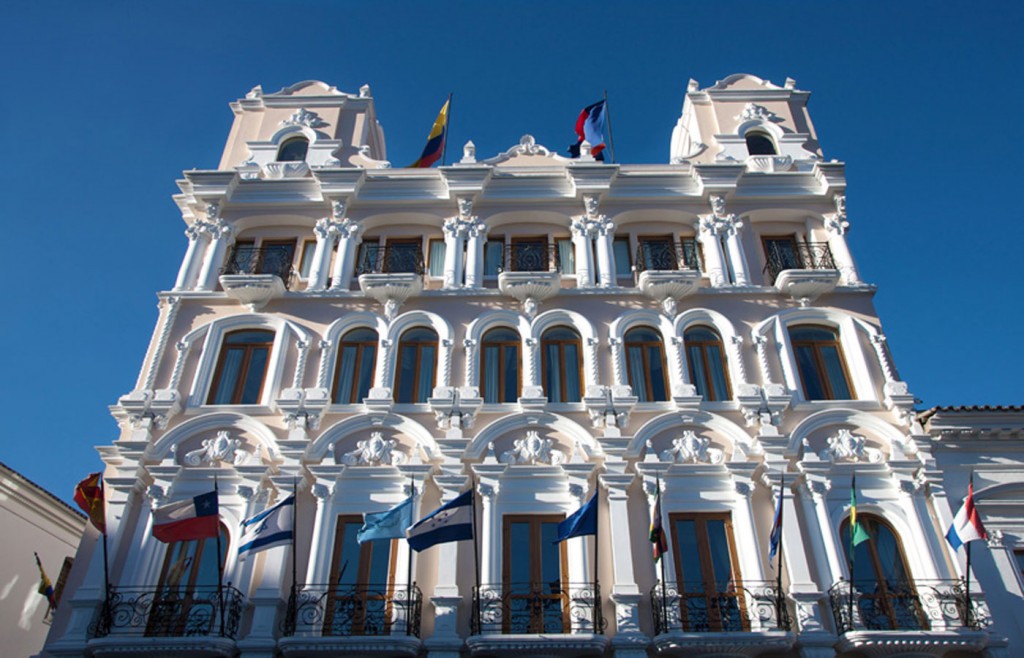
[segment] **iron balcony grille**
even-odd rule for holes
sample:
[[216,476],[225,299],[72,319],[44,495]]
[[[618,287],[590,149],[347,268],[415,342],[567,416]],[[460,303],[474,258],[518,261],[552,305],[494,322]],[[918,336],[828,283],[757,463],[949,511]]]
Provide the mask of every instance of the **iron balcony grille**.
[[748,632],[762,630],[779,630],[788,631],[792,628],[791,618],[784,595],[774,582],[762,582],[724,583],[720,589],[710,590],[702,582],[691,582],[658,584],[651,590],[652,608],[656,635],[671,632]]
[[695,239],[687,239],[680,242],[671,242],[667,240],[653,240],[641,241],[638,246],[635,261],[635,266],[637,273],[649,270],[660,271],[702,270],[702,264],[698,245]]
[[394,244],[382,246],[378,244],[362,244],[359,254],[359,261],[357,265],[357,275],[368,274],[383,274],[410,273],[422,275],[425,271],[422,247],[418,244]]
[[503,260],[505,272],[546,272],[561,271],[561,265],[557,245],[540,242],[516,242],[503,246],[504,255]]
[[926,631],[936,628],[965,628],[980,630],[988,626],[990,621],[974,602],[968,602],[963,581],[958,580],[930,580],[879,582],[874,580],[856,581],[851,592],[850,582],[845,580],[836,583],[829,591],[832,611],[840,634],[856,630]]
[[112,635],[130,635],[156,637],[221,637],[237,639],[244,600],[240,591],[228,585],[219,590],[215,587],[198,587],[183,591],[176,589],[157,589],[111,588],[108,600],[101,604],[97,618],[90,627],[89,637],[100,638]]
[[556,583],[519,583],[480,585],[474,588],[471,633],[475,635],[487,634],[604,633],[605,621],[602,614],[599,586],[592,582],[570,584]]
[[763,272],[767,274],[770,283],[773,284],[778,275],[785,270],[818,270],[837,269],[828,243],[808,242],[799,243],[793,242],[771,242],[766,245],[766,264]]
[[293,245],[275,245],[258,248],[250,245],[236,245],[232,250],[221,273],[228,275],[251,274],[270,274],[278,276],[287,289],[291,284],[294,249]]
[[300,584],[290,595],[281,633],[286,636],[382,636],[403,635],[419,637],[422,611],[422,593],[415,584],[410,587],[381,584],[363,584],[340,586],[325,584]]

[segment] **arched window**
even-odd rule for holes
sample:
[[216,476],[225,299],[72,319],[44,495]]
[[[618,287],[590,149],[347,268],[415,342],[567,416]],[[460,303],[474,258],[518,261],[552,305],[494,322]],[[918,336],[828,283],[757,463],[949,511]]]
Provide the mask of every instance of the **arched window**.
[[432,392],[437,364],[438,346],[438,335],[433,329],[418,327],[407,330],[400,339],[395,372],[395,401],[401,403],[425,403]]
[[[379,635],[394,632],[391,628],[406,626],[409,614],[405,607],[393,603],[391,594],[394,584],[397,540],[358,541],[358,532],[365,522],[361,514],[338,516],[335,538],[327,603],[324,611],[322,635],[326,636]],[[405,624],[399,621],[401,617],[407,618]]]
[[305,161],[309,144],[308,140],[304,137],[293,137],[282,143],[280,147],[276,158],[278,162],[301,162]]
[[337,404],[352,404],[361,402],[368,394],[373,382],[378,341],[377,331],[367,328],[359,328],[346,333],[339,344],[334,379],[332,401]]
[[724,401],[731,398],[730,386],[725,361],[723,344],[718,334],[712,329],[702,326],[696,326],[686,330],[684,334],[684,345],[686,350],[690,380],[705,401]]
[[629,383],[640,402],[664,401],[668,399],[668,389],[662,336],[652,329],[647,327],[637,327],[625,333],[624,342]]
[[748,154],[752,156],[759,155],[777,155],[777,150],[773,141],[766,133],[758,131],[750,131],[745,134],[745,138]]
[[174,636],[190,634],[205,634],[213,631],[215,622],[219,624],[221,604],[218,594],[218,582],[229,548],[229,535],[225,527],[221,525],[218,557],[218,539],[211,537],[195,540],[173,542],[168,544],[155,595],[150,610],[146,633],[155,636]]
[[228,333],[224,338],[208,399],[206,404],[258,404],[261,399],[270,352],[274,341],[274,332],[265,330],[244,329]]
[[799,326],[788,329],[801,380],[805,400],[826,400],[849,399],[853,397],[837,331],[829,327],[815,326]]
[[852,578],[856,605],[861,623],[870,630],[920,630],[928,628],[900,542],[890,526],[878,516],[867,514],[857,514],[857,523],[868,537],[858,542],[851,557],[850,519],[844,520],[841,530],[841,536],[848,564],[853,566]]
[[481,352],[482,356],[481,367],[481,392],[485,403],[497,403],[516,402],[520,388],[520,359],[521,341],[518,332],[510,328],[500,327],[488,331],[482,339]]
[[581,400],[583,376],[581,339],[578,333],[570,327],[561,326],[548,329],[543,335],[541,341],[542,368],[544,389],[548,400],[555,403],[570,402],[577,402]]

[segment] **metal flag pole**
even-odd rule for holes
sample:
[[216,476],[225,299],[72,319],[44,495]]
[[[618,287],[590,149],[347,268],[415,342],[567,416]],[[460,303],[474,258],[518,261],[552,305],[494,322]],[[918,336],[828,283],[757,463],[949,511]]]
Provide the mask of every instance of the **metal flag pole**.
[[215,473],[215,497],[217,501],[218,518],[216,532],[217,561],[218,571],[218,591],[220,626],[220,636],[224,638],[224,603],[223,590],[224,568],[222,553],[219,506],[219,487],[217,475]]
[[600,492],[600,475],[597,475],[595,480],[594,503],[595,530],[594,537],[594,581],[593,604],[593,621],[595,634],[602,632],[600,620],[601,616],[600,609],[601,601],[599,579],[599,522],[600,524],[599,511],[600,501],[598,497]]
[[[968,541],[966,544],[966,563],[965,586],[965,617],[968,622],[972,620],[972,608],[970,596],[971,566],[971,546],[972,542]],[[973,468],[970,472],[969,483],[968,496],[973,499]]]
[[856,509],[855,505],[856,497],[856,473],[854,472],[852,476],[851,485],[852,498],[854,505],[852,510],[853,516],[849,525],[850,542],[849,553],[849,568],[850,586],[848,604],[849,628],[848,630],[852,631],[854,626],[853,611],[853,601],[855,593],[854,584],[855,545],[856,525]]
[[[406,634],[411,635],[412,607],[413,569],[413,550],[407,545],[407,576],[406,599],[405,603],[406,607]],[[410,505],[414,510],[415,507],[415,497],[416,493],[415,482],[415,476],[414,473],[410,475],[410,496],[411,500]],[[410,508],[410,519],[412,510]]]
[[446,153],[449,135],[449,131],[452,106],[451,102],[453,94],[450,92],[446,102],[447,110],[443,134],[442,153],[442,166],[446,166]]
[[473,538],[473,548],[475,571],[476,595],[474,598],[474,607],[477,623],[480,624],[480,614],[479,605],[481,585],[481,578],[478,539],[477,514],[476,505],[476,485],[472,473],[470,474],[471,494],[471,506]]
[[104,600],[104,610],[109,615],[110,596],[111,584],[110,586],[109,567],[107,529],[106,498],[105,483],[105,478],[101,475],[100,485],[101,503],[103,507],[103,528],[101,532],[102,538],[104,570],[105,593]]
[[293,476],[293,495],[294,499],[292,507],[292,534],[291,557],[292,582],[290,606],[290,623],[293,631],[297,622],[297,613],[299,584],[297,580],[297,523],[298,501],[298,480],[297,476]]
[[614,143],[612,131],[612,127],[609,108],[607,90],[604,90],[604,110],[606,114],[606,120],[608,131],[609,147],[611,151],[612,159],[613,163],[617,161],[615,154]]
[[779,534],[776,592],[776,625],[781,628],[784,600],[782,588],[782,570],[784,546],[783,519],[784,521],[784,495],[785,491],[784,476],[784,471],[781,476],[780,484],[779,519],[779,526],[778,530]]
[[[667,549],[668,545],[666,531],[662,519],[662,511],[660,503],[660,472],[658,472],[656,481],[657,485],[656,494],[656,509],[658,513],[659,537],[655,548],[659,548],[663,543]],[[666,582],[665,567],[666,555],[671,553],[666,549],[659,557],[661,579],[662,605],[662,623],[667,626],[667,605]]]

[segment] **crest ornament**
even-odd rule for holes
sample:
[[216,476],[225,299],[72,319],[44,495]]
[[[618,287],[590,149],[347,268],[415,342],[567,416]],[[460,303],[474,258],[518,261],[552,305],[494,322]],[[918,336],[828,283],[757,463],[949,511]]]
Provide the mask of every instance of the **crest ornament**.
[[395,466],[405,463],[407,456],[400,451],[396,449],[397,443],[394,439],[384,439],[382,432],[373,432],[369,439],[357,442],[355,450],[344,454],[341,460],[343,464],[351,466]]
[[329,124],[319,117],[317,113],[310,111],[305,108],[300,108],[287,119],[283,120],[280,125],[284,126],[291,125],[295,125],[304,126],[313,129],[325,127]]
[[672,440],[672,447],[659,453],[661,461],[683,464],[720,464],[724,462],[724,450],[710,447],[710,439],[698,436],[691,430],[686,430],[681,437]]
[[233,439],[228,431],[219,431],[214,438],[202,441],[201,448],[187,452],[183,460],[187,466],[216,465],[222,463],[229,463],[237,466],[245,463],[250,455],[243,449],[244,443],[239,439]]
[[561,451],[553,448],[554,442],[547,438],[540,437],[537,431],[528,431],[526,438],[514,440],[512,449],[502,453],[498,462],[513,465],[530,465],[534,464],[557,465],[565,463],[565,454]]
[[883,456],[881,451],[867,446],[867,441],[865,437],[852,434],[851,430],[844,428],[839,430],[837,435],[827,440],[828,447],[819,453],[820,459],[834,463],[847,463],[854,462],[877,463],[882,461]]

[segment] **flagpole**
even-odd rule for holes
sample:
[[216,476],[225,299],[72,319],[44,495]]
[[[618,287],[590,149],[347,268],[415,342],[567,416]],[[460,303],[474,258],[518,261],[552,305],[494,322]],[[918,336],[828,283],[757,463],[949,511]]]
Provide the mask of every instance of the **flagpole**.
[[[407,541],[407,577],[406,600],[406,635],[411,634],[411,624],[412,602],[411,597],[412,593],[413,565],[413,552]],[[415,508],[415,497],[416,493],[415,484],[415,478],[414,473],[410,475],[410,496],[412,499],[411,507]],[[410,513],[410,519],[412,518]]]
[[448,132],[451,122],[450,122],[452,107],[451,102],[453,94],[450,92],[446,103],[447,107],[447,115],[445,120],[444,133],[444,137],[442,147],[442,166],[446,166],[446,153],[449,135]]
[[476,486],[471,472],[470,476],[473,534],[473,548],[475,568],[476,594],[474,603],[477,623],[480,623],[479,605],[481,582],[477,524],[476,507]]
[[103,507],[103,529],[101,533],[103,545],[104,574],[105,588],[104,604],[108,614],[109,612],[110,584],[107,533],[106,494],[105,496],[105,479],[101,474],[101,504]]
[[[663,623],[667,624],[667,604],[666,587],[665,564],[666,559],[665,554],[671,554],[667,549],[663,555],[659,555],[661,578],[662,604],[662,617]],[[658,520],[660,531],[656,548],[660,548],[660,543],[664,542],[666,549],[668,545],[667,540],[666,530],[663,523],[660,501],[660,472],[657,472],[657,479],[656,504],[658,515]]]
[[607,100],[607,91],[605,88],[604,93],[604,108],[606,115],[608,129],[609,145],[612,155],[612,163],[616,162],[616,160],[610,115],[609,106]]
[[297,476],[293,476],[293,493],[294,499],[292,513],[292,528],[291,559],[292,575],[293,581],[291,591],[289,616],[291,627],[294,630],[297,619],[298,595],[297,568],[297,539],[298,485],[298,480]]
[[217,501],[218,518],[217,522],[216,533],[217,560],[218,574],[218,582],[217,586],[218,590],[220,626],[220,635],[224,638],[224,609],[223,586],[224,569],[222,553],[219,507],[219,488],[217,476],[215,473],[215,497]]
[[783,520],[784,518],[784,496],[785,488],[783,471],[780,481],[779,522],[779,536],[777,573],[776,612],[776,621],[777,627],[781,628],[782,616],[782,608],[784,600],[782,590],[782,570],[784,546]]
[[[966,541],[966,564],[965,587],[965,618],[970,622],[972,613],[970,594],[971,566],[971,541]],[[968,496],[973,497],[973,468],[970,472]]]
[[853,601],[855,593],[854,584],[855,545],[856,523],[856,474],[854,470],[851,483],[851,500],[855,502],[852,508],[852,518],[849,527],[850,540],[849,557],[849,566],[850,588],[848,604],[849,626],[849,630],[853,630],[854,623],[853,614]]
[[[595,522],[594,545],[594,572],[593,621],[595,634],[601,632],[599,621],[601,600],[600,602],[599,569],[599,512],[600,502],[599,498],[595,498],[594,515]],[[600,493],[600,475],[596,475],[594,496],[598,497]]]

